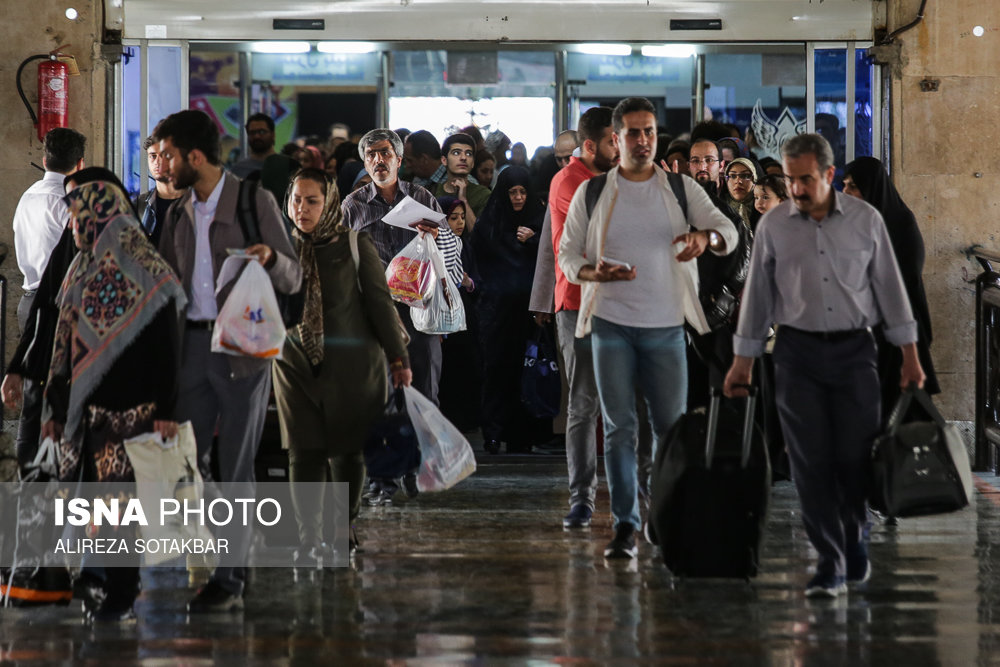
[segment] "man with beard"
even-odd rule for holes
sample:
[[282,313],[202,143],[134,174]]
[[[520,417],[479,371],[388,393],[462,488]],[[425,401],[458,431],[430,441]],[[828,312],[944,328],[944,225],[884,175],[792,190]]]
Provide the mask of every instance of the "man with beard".
[[171,184],[168,178],[164,175],[163,162],[159,147],[159,142],[154,133],[143,142],[143,148],[146,152],[147,156],[149,175],[155,182],[155,188],[139,195],[134,203],[143,228],[154,246],[158,246],[162,231],[162,221],[166,220],[167,211],[170,206],[184,194],[184,190],[177,190]]
[[[448,276],[455,285],[460,285],[463,278],[460,241],[449,229],[427,221],[411,231],[387,224],[381,220],[392,208],[407,196],[435,211],[442,211],[437,201],[425,188],[399,179],[398,172],[403,160],[403,143],[394,131],[380,127],[362,136],[358,149],[372,182],[345,197],[342,203],[343,224],[351,229],[369,233],[382,262],[386,267],[400,251],[413,240],[415,231],[429,234],[435,241],[444,261]],[[438,388],[442,365],[441,337],[417,331],[414,327],[408,306],[397,302],[397,310],[410,338],[408,352],[413,375],[412,386],[433,402],[438,404]],[[390,505],[398,486],[393,479],[373,479],[366,496],[370,505]]]
[[245,126],[250,154],[247,158],[236,163],[231,169],[232,173],[240,178],[246,178],[255,172],[259,172],[263,168],[265,159],[269,156],[275,154],[275,124],[273,119],[264,113],[255,113],[249,117]]
[[[303,274],[273,196],[262,187],[255,190],[255,205],[261,242],[248,246],[237,213],[241,180],[222,169],[219,133],[213,121],[200,110],[184,110],[166,117],[156,129],[165,177],[175,189],[189,188],[169,211],[158,249],[180,278],[188,297],[176,413],[178,422],[191,421],[196,436],[199,468],[204,479],[211,479],[213,436],[217,435],[216,462],[220,481],[253,484],[255,454],[262,434],[271,381],[270,360],[211,352],[212,331],[217,315],[236,281],[231,282],[216,296],[216,282],[228,249],[243,248],[263,265],[275,290],[287,294],[298,291]],[[225,611],[243,607],[245,569],[228,565],[246,557],[250,536],[244,531],[222,528],[219,534],[230,539],[229,563],[218,566],[209,581],[187,605],[190,613]]]
[[749,264],[752,232],[719,196],[722,167],[721,152],[713,136],[726,129],[717,123],[707,122],[696,125],[692,132],[692,142],[689,153],[688,172],[702,187],[716,207],[733,222],[739,233],[739,243],[734,252],[722,257],[707,253],[698,257],[697,261],[700,283],[700,299],[713,332],[691,336],[691,346],[688,351],[689,409],[708,404],[711,387],[721,388],[725,372],[732,359],[731,336],[734,330],[739,297]]
[[709,249],[718,254],[730,253],[738,241],[736,229],[697,185],[680,178],[687,204],[687,215],[683,211],[667,174],[653,164],[657,140],[656,108],[646,98],[626,98],[619,103],[612,114],[615,142],[619,149],[621,164],[602,176],[603,188],[589,215],[586,199],[590,183],[578,188],[569,206],[557,260],[568,281],[582,285],[576,336],[591,334],[594,371],[604,424],[605,460],[615,535],[604,551],[605,558],[636,558],[635,533],[641,526],[637,485],[638,472],[636,458],[637,425],[635,391],[637,385],[645,399],[654,435],[653,457],[684,410],[687,394],[684,322],[700,323],[703,316],[688,285],[697,286],[697,268],[690,261]]
[[[562,519],[565,528],[581,528],[589,526],[595,506],[597,486],[596,425],[599,410],[589,335],[578,339],[574,336],[580,304],[580,286],[570,283],[560,267],[555,264],[555,312],[557,335],[569,388],[566,434],[566,450],[570,496],[570,512]],[[597,174],[605,173],[618,164],[619,155],[612,128],[612,108],[596,107],[584,112],[578,124],[577,137],[582,141],[579,158],[563,146],[562,151],[567,157],[566,166],[557,173],[550,185],[549,196],[552,248],[558,248],[562,238],[570,202],[581,185]]]
[[734,345],[736,356],[725,380],[726,395],[745,395],[751,376],[753,359],[762,355],[770,327],[779,326],[773,353],[778,408],[807,534],[818,555],[815,575],[806,586],[805,596],[833,598],[847,591],[847,584],[867,581],[871,572],[864,530],[866,519],[866,474],[871,448],[881,423],[877,351],[871,328],[881,323],[887,340],[902,349],[901,386],[922,385],[925,378],[916,349],[917,329],[886,227],[879,212],[864,202],[834,190],[834,154],[828,142],[818,134],[802,134],[788,140],[782,147],[783,163],[791,197],[760,219]]

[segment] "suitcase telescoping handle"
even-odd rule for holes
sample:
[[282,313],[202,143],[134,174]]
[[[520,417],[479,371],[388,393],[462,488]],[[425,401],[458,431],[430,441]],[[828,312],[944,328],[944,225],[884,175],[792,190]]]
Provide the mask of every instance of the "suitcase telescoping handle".
[[[741,451],[741,467],[745,468],[749,461],[753,430],[753,419],[758,391],[756,387],[745,385],[736,385],[736,387],[746,389],[748,393],[743,421]],[[711,394],[707,429],[706,430],[706,468],[711,468],[714,455],[720,403],[723,395],[721,389],[713,389]]]

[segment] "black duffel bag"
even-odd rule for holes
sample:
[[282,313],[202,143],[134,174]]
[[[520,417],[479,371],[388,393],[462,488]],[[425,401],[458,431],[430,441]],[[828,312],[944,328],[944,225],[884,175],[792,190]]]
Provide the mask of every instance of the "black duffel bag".
[[417,435],[407,410],[403,388],[394,389],[383,412],[365,443],[363,452],[365,464],[370,478],[381,479],[395,479],[417,470],[421,462],[421,455]]
[[[945,421],[925,391],[912,387],[902,393],[889,418],[885,433],[875,441],[872,451],[871,482],[869,502],[873,509],[888,516],[909,517],[945,513],[962,509],[969,504],[973,490],[973,482],[968,453],[958,429]],[[933,421],[902,422],[914,398]]]

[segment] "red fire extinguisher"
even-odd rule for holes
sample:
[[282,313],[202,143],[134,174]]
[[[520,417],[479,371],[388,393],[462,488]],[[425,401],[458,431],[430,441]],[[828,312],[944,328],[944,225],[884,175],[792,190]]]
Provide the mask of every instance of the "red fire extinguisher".
[[[60,60],[57,52],[32,56],[23,61],[19,67],[16,76],[18,92],[28,111],[36,128],[40,142],[51,129],[68,126],[68,84],[69,68],[67,64]],[[21,74],[26,65],[35,60],[44,60],[38,67],[38,112],[37,116],[27,99],[21,85]]]

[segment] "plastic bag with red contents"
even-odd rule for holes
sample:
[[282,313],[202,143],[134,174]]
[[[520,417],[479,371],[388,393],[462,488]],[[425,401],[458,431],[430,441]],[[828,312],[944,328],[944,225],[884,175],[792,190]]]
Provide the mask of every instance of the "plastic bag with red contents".
[[435,290],[435,282],[429,245],[435,241],[419,232],[391,261],[385,272],[387,284],[392,298],[413,308],[426,308],[430,302]]

